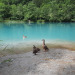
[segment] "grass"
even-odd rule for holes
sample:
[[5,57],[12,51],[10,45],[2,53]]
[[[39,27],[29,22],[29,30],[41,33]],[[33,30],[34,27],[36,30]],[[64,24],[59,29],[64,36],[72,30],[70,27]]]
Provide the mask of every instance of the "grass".
[[12,59],[10,58],[6,60],[4,60],[0,63],[12,62]]

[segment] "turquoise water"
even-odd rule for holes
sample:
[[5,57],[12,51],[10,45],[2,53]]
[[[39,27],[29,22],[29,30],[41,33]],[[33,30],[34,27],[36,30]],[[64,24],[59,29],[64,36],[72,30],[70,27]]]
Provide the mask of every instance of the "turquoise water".
[[[60,40],[71,41],[75,42],[75,23],[48,23],[40,24],[42,23],[38,24],[34,23],[30,24],[26,23],[17,23],[13,24],[7,23],[0,23],[0,40],[7,41],[12,41],[10,42],[14,41],[25,41],[36,40],[40,40],[44,39],[49,40]],[[28,37],[23,40],[23,35],[27,36]]]

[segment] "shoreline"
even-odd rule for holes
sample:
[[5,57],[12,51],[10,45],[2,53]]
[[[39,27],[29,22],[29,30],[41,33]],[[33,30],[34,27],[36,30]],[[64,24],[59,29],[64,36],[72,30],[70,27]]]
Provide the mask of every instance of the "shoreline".
[[[35,42],[36,41],[31,42],[33,41],[29,42],[30,41],[26,42],[25,41],[23,42],[16,42],[18,43],[14,42],[12,43],[13,42],[9,43],[4,42],[6,43],[1,43],[0,41],[0,57],[13,54],[20,54],[28,52],[33,50],[33,45],[34,45],[42,50],[42,42],[37,41]],[[46,45],[47,45],[49,49],[66,49],[70,50],[75,51],[75,42],[59,41],[58,40],[56,41],[46,41]]]
[[70,51],[67,49],[51,49],[47,52],[43,52],[42,50],[38,53],[36,54],[38,55],[34,55],[31,51],[26,53],[20,54],[9,55],[2,57],[0,57],[0,74],[3,75],[50,75],[48,74],[53,75],[69,75],[67,74],[71,75],[75,75],[75,51]]

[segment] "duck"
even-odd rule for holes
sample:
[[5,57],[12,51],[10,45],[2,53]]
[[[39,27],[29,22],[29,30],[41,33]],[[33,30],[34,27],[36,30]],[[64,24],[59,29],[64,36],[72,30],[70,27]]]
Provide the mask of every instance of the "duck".
[[23,35],[23,40],[26,38],[28,37]]
[[37,52],[38,53],[40,50],[41,49],[37,48],[34,44],[33,47],[33,53],[35,56]]
[[44,51],[48,51],[49,49],[45,44],[45,39],[41,40],[43,41],[42,48],[43,46]]

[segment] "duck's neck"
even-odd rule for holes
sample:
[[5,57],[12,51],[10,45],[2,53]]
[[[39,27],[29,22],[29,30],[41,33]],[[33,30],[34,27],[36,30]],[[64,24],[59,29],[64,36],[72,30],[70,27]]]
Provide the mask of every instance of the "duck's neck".
[[43,41],[43,45],[45,45],[45,41]]

